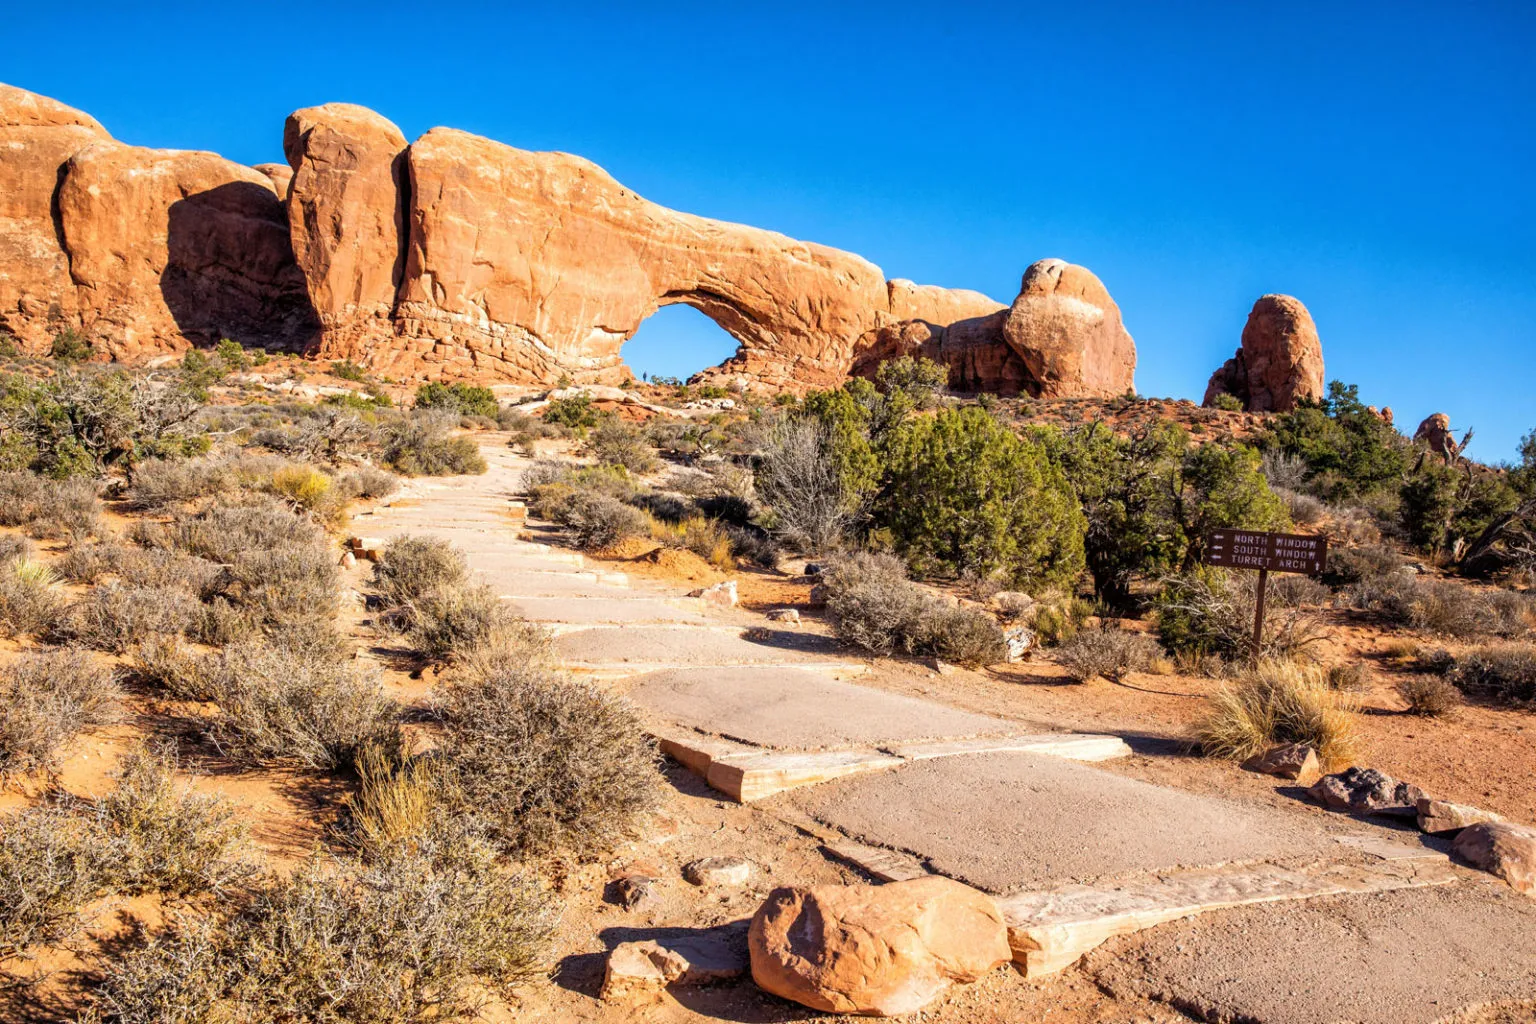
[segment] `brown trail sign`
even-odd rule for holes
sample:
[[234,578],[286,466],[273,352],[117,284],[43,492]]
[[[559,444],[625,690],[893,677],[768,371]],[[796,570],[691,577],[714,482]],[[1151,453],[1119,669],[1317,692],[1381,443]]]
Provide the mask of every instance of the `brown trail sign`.
[[1327,551],[1327,537],[1227,529],[1211,531],[1206,540],[1203,561],[1214,566],[1258,570],[1253,648],[1253,658],[1257,662],[1261,649],[1268,573],[1272,571],[1319,575],[1325,570]]

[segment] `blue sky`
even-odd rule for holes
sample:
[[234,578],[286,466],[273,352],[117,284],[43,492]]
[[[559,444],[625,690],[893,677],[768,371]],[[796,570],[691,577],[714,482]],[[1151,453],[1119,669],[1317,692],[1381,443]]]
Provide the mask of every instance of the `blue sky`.
[[[861,253],[894,277],[981,290],[1009,302],[1028,263],[1052,255],[1090,266],[1108,285],[1138,346],[1141,393],[1199,399],[1209,373],[1235,349],[1249,306],[1263,292],[1290,292],[1308,304],[1321,331],[1329,377],[1358,383],[1367,402],[1392,405],[1407,429],[1434,410],[1478,431],[1472,454],[1491,461],[1512,457],[1518,436],[1536,426],[1536,53],[1536,5],[1528,2],[1140,3],[1010,4],[797,4],[406,4],[263,6],[74,3],[54,14],[38,3],[8,9],[0,79],[87,109],[125,142],[216,151],[246,163],[281,159],[282,118],[295,107],[342,99],[379,109],[412,137],[435,125],[459,126],[523,148],[568,150],[594,159],[647,198],[687,211],[759,225]],[[691,310],[668,310],[645,325],[634,346],[677,349],[669,366],[650,356],[637,369],[687,374],[730,350],[715,327]]]

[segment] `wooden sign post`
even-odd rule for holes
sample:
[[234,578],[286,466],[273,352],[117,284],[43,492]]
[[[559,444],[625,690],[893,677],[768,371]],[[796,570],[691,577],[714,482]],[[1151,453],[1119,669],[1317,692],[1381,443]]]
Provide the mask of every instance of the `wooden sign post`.
[[1314,575],[1319,575],[1325,570],[1327,554],[1327,537],[1227,529],[1212,531],[1206,539],[1204,558],[1205,564],[1231,568],[1256,569],[1259,573],[1257,588],[1252,654],[1255,663],[1259,658],[1262,642],[1268,573],[1272,571]]

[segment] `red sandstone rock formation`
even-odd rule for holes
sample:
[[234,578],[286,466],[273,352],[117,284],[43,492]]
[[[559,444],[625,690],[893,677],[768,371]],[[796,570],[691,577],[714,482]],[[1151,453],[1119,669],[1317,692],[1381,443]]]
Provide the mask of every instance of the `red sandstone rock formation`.
[[1241,348],[1211,377],[1203,404],[1211,407],[1219,394],[1228,393],[1242,401],[1245,409],[1253,412],[1292,411],[1302,399],[1317,400],[1323,396],[1324,366],[1321,345],[1315,325],[1305,306],[1299,300],[1287,295],[1265,295],[1256,301],[1241,336]]
[[90,116],[49,99],[0,83],[0,324],[18,338],[26,352],[46,354],[56,329],[78,325],[78,303],[66,253],[51,211],[62,170],[70,157],[83,148],[112,137]]
[[329,104],[297,111],[286,120],[283,143],[292,178],[287,210],[295,258],[305,277],[310,299],[323,327],[321,355],[331,358],[363,359],[376,347],[388,347],[394,339],[392,317],[404,267],[405,223],[404,195],[406,138],[394,124],[366,108],[348,104]]
[[663,304],[689,303],[712,318],[741,343],[737,355],[707,375],[775,387],[829,386],[888,357],[916,351],[949,363],[956,386],[1005,394],[1102,395],[1129,389],[1136,356],[1113,301],[1088,271],[1053,260],[1033,265],[1011,310],[980,293],[885,280],[880,270],[856,255],[766,231],[674,212],[635,195],[594,164],[568,154],[528,152],[452,129],[434,129],[411,145],[391,122],[359,106],[332,104],[298,111],[287,120],[283,145],[290,165],[238,166],[215,155],[120,146],[86,115],[20,90],[0,88],[0,167],[0,322],[40,351],[61,327],[84,327],[111,358],[130,359],[230,337],[267,346],[317,348],[323,357],[351,358],[401,378],[441,377],[546,382],[565,374],[588,384],[626,377],[620,349],[643,320]]
[[1018,354],[1039,390],[1032,392],[1042,397],[1108,397],[1134,390],[1135,349],[1133,339],[1124,329],[1118,308],[1099,279],[1085,268],[1053,258],[1034,262],[1025,272],[1018,297],[1013,303],[1002,331],[1009,346]]
[[69,160],[58,195],[59,216],[78,297],[80,324],[98,350],[116,359],[130,360],[230,337],[245,344],[272,346],[293,345],[314,331],[303,280],[293,260],[284,210],[269,177],[210,153],[147,149],[102,141],[80,151]]
[[1434,413],[1424,419],[1418,427],[1413,438],[1415,442],[1425,442],[1431,450],[1449,460],[1460,455],[1460,446],[1453,433],[1449,416],[1444,413]]

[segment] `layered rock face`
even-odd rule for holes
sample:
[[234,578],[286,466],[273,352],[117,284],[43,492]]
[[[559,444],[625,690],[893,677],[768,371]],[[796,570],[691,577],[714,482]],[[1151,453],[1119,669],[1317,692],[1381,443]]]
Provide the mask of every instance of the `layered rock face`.
[[39,352],[65,326],[86,329],[100,352],[119,360],[178,350],[223,338],[353,360],[400,378],[453,378],[548,383],[566,374],[581,383],[616,383],[628,376],[620,347],[662,304],[685,303],[701,310],[740,342],[738,354],[704,376],[775,388],[827,387],[896,355],[919,353],[947,362],[957,387],[1003,394],[1108,395],[1130,388],[1136,353],[1113,301],[1091,272],[1054,259],[1032,265],[1011,308],[976,292],[890,280],[859,256],[759,229],[675,212],[637,196],[591,162],[567,154],[530,152],[443,127],[409,143],[396,126],[367,108],[334,103],[297,111],[286,122],[283,143],[288,164],[237,165],[214,154],[155,150],[119,145],[87,115],[19,89],[0,89],[0,324]]
[[1324,394],[1324,366],[1320,340],[1312,318],[1303,303],[1291,296],[1271,294],[1256,300],[1242,333],[1240,349],[1210,379],[1203,404],[1211,407],[1219,394],[1226,393],[1237,397],[1249,412],[1281,412],[1293,410],[1302,400],[1319,400]]
[[92,144],[112,139],[105,129],[88,115],[41,96],[0,83],[0,324],[6,325],[30,354],[47,353],[56,326],[78,326],[78,303],[61,234],[53,214],[54,199],[64,167],[74,154]]

